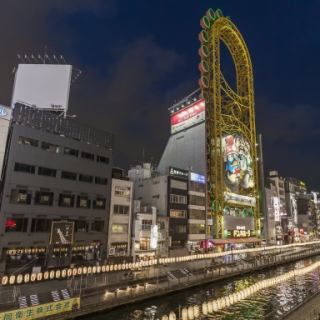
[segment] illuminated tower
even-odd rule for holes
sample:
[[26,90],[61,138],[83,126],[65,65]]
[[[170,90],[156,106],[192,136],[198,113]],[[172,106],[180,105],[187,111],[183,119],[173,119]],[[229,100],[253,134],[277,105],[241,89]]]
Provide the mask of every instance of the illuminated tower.
[[[201,78],[199,82],[206,105],[206,153],[208,213],[212,215],[214,223],[213,237],[218,239],[241,236],[260,236],[260,212],[259,203],[257,153],[254,102],[253,75],[250,56],[246,45],[238,29],[228,17],[224,17],[220,9],[214,11],[210,8],[201,20],[202,30],[199,35],[201,46],[199,50],[201,61],[199,68],[201,72]],[[236,88],[232,89],[225,79],[220,67],[220,47],[221,41],[227,47],[234,63],[236,72]],[[252,221],[252,229],[237,223],[241,218]],[[226,221],[235,227],[225,227]]]

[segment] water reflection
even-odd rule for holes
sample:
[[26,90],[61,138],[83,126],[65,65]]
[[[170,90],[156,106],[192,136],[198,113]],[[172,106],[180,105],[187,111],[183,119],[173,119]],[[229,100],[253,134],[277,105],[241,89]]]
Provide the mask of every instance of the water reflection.
[[[263,279],[280,275],[288,271],[306,266],[316,261],[320,260],[320,257],[316,257],[272,269],[268,269],[249,275],[245,275],[241,277],[209,284],[198,288],[194,288],[186,291],[166,296],[136,305],[127,306],[99,315],[93,315],[83,318],[87,320],[107,320],[156,319],[172,310],[179,312],[179,306],[183,306],[199,304],[206,300],[219,298],[241,290]],[[306,275],[297,277],[273,287],[261,290],[258,294],[252,296],[248,299],[242,301],[214,315],[210,315],[207,319],[226,320],[240,320],[279,319],[286,313],[309,296],[320,290],[320,278],[319,269]],[[152,309],[152,315],[148,316],[145,314]]]

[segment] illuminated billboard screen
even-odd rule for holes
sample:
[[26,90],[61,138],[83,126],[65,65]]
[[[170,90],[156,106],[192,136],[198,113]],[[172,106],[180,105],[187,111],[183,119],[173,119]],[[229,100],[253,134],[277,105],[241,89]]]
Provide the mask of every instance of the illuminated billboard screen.
[[196,124],[205,120],[205,103],[204,99],[201,99],[172,115],[171,118],[171,134],[178,132]]
[[227,135],[222,138],[222,147],[224,166],[224,171],[225,193],[226,201],[230,200],[230,202],[239,202],[245,205],[254,206],[255,204],[255,198],[251,197],[254,187],[253,164],[250,147],[249,143],[240,135],[235,134],[233,135]]

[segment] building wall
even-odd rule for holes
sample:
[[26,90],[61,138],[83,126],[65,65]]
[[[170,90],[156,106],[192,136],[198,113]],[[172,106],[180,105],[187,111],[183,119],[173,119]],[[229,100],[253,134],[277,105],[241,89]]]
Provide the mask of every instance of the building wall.
[[[49,242],[49,231],[43,232],[33,232],[32,227],[32,219],[66,220],[85,221],[87,225],[86,229],[75,233],[75,244],[88,244],[94,242],[100,242],[105,248],[107,225],[109,212],[110,196],[112,153],[111,149],[79,141],[14,123],[12,127],[11,140],[8,151],[8,161],[6,167],[4,187],[2,191],[0,225],[0,249],[7,248],[47,246]],[[27,225],[24,232],[6,232],[6,219],[27,219]],[[18,204],[12,202],[12,193],[13,189],[26,191],[31,194],[30,204]],[[42,190],[54,193],[52,205],[36,205],[35,193]],[[59,205],[59,194],[69,194],[75,197],[73,207],[63,207]],[[17,163],[30,165],[34,167],[34,173],[16,172],[15,167]],[[77,208],[77,196],[88,197],[90,204],[89,208]],[[39,175],[39,167],[56,170],[56,177]],[[77,180],[71,180],[62,178],[62,171],[77,173]],[[20,137],[38,141],[38,147],[22,143]],[[43,142],[58,146],[54,151],[47,151],[41,147]],[[78,156],[64,155],[66,148],[78,150]],[[79,181],[81,175],[92,176],[93,182],[85,182]],[[94,155],[92,160],[81,157],[81,152],[89,153]],[[98,199],[106,199],[104,208],[94,208],[94,204],[103,203]],[[105,184],[96,184],[96,177],[107,179]],[[108,163],[98,162],[98,156],[108,159]]]
[[1,180],[2,170],[4,159],[6,146],[9,128],[10,121],[11,115],[11,110],[8,108],[0,105],[0,182]]
[[112,179],[111,195],[110,208],[110,215],[108,237],[108,256],[130,256],[131,232],[132,211],[133,197],[133,183],[134,182],[120,179]]

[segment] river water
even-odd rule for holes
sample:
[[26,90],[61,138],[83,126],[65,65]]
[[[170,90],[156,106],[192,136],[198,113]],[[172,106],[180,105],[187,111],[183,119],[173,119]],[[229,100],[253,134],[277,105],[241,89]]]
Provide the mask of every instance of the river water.
[[[320,256],[307,259],[271,269],[262,270],[254,273],[193,288],[180,292],[157,298],[151,299],[141,303],[123,306],[107,312],[83,317],[80,319],[91,320],[126,320],[137,319],[132,315],[146,312],[152,308],[157,312],[154,318],[147,316],[138,319],[157,319],[173,310],[178,314],[179,306],[184,307],[189,305],[200,304],[204,301],[214,298],[218,298],[243,289],[261,280],[282,274],[285,272],[311,264],[312,262],[320,260]],[[224,320],[240,320],[279,319],[286,313],[309,296],[320,290],[320,269],[315,271],[270,288],[259,291],[259,293],[228,308],[213,316],[209,319]]]

